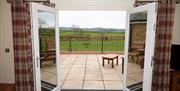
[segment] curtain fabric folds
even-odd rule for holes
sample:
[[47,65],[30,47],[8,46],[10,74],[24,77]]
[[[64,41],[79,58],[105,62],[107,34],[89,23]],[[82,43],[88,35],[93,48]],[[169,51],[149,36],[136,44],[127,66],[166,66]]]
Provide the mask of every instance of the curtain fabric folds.
[[169,91],[169,87],[170,69],[170,57],[172,40],[173,28],[174,21],[175,5],[175,0],[162,0],[162,2],[158,4],[157,23],[156,39],[155,48],[155,58],[153,70],[152,91]]
[[15,73],[15,79],[16,91],[34,91],[34,87],[33,84],[34,84],[33,77],[33,69],[32,52],[32,48],[31,35],[31,31],[30,26],[31,28],[30,17],[30,8],[28,3],[22,2],[25,0],[11,0],[12,19],[13,33],[13,37],[14,55]]

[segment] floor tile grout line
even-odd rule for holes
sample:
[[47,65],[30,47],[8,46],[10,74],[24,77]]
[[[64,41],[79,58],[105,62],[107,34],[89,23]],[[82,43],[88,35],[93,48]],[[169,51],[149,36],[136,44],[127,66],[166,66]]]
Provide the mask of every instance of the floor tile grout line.
[[[66,55],[63,59],[62,57],[63,62],[66,58],[69,58],[67,57],[71,55],[70,54]],[[60,55],[61,55],[61,54],[60,53]]]
[[[43,71],[51,73],[55,73],[53,72],[51,72],[49,71],[43,70]],[[61,59],[64,60],[64,59],[65,58]],[[61,61],[61,60],[60,59],[60,61]],[[42,70],[42,69],[41,68],[41,70]]]
[[88,55],[86,55],[86,59],[84,60],[86,60],[85,65],[84,77],[83,79],[82,90],[84,88],[85,78],[87,66],[87,63]]
[[[102,84],[104,85],[104,89],[107,89],[105,85],[107,85],[106,82],[107,81],[122,81],[121,70],[122,67],[120,66],[122,65],[121,62],[122,62],[120,57],[119,60],[119,65],[114,67],[114,71],[115,73],[113,74],[117,74],[119,78],[119,75],[121,79],[119,80],[105,80],[104,75],[103,77],[104,72],[103,71],[104,67],[102,67],[101,61],[102,63],[101,55],[94,54],[90,54],[82,55],[84,54],[78,55],[80,54],[74,55],[69,54],[71,55],[67,55],[63,58],[65,59],[62,59],[63,63],[67,62],[68,68],[68,70],[64,73],[61,74],[66,74],[64,76],[62,75],[64,79],[62,79],[62,83],[61,87],[63,87],[65,85],[65,81],[71,81],[71,80],[67,80],[69,75],[72,71],[73,67],[77,65],[83,65],[82,69],[83,68],[84,69],[83,72],[81,72],[83,76],[81,77],[84,79],[80,80],[72,80],[73,81],[81,81],[81,85],[80,85],[82,89],[87,86],[84,85],[86,85],[85,81],[101,81],[101,85]],[[86,79],[86,75],[88,74],[88,67],[92,61],[94,63],[98,65],[94,66],[100,68],[98,69],[100,73],[99,76],[102,78],[99,80],[95,80],[89,79],[91,80]],[[138,79],[134,79],[130,77],[127,77],[130,79],[135,82],[140,82],[138,81],[139,77]],[[142,71],[140,71],[133,73],[133,74],[138,76]],[[139,67],[140,66],[136,65],[132,67],[136,70],[137,67],[138,67],[137,71],[138,69],[139,71]],[[49,70],[47,70],[48,73],[51,73],[51,71]],[[79,63],[79,61],[84,62],[80,64]],[[71,59],[68,62],[68,60],[70,57]],[[112,74],[110,73],[105,73],[108,74]],[[50,77],[52,76],[48,77],[48,78],[52,78]],[[78,64],[75,63],[78,62]],[[46,73],[46,70],[44,70],[45,71]],[[64,65],[66,65],[65,63]],[[65,68],[64,70],[66,70]],[[68,86],[67,88],[69,88]],[[84,61],[81,61],[82,60]],[[61,69],[60,70],[61,72]]]
[[[45,71],[46,72],[51,73],[55,74],[54,73],[49,71]],[[46,77],[49,78],[54,77],[52,76],[48,76],[50,77]],[[70,55],[69,54],[67,55],[66,56],[66,57]],[[64,60],[65,60],[65,58],[61,59]],[[61,70],[62,69],[58,70],[61,71]],[[61,60],[60,59],[60,61],[61,61]],[[61,64],[61,63],[60,62],[60,64]],[[61,78],[61,77],[60,76],[60,78]]]
[[[115,69],[116,71],[121,80],[122,84],[120,85],[123,87],[124,80],[123,79],[120,75],[122,74],[119,74],[116,68]],[[122,75],[123,77],[123,74]]]
[[[124,76],[123,75],[122,72],[118,73],[118,70],[116,67],[115,70],[120,78],[122,83],[121,87],[122,86],[123,88],[123,83],[124,81],[122,77],[120,75]],[[118,57],[118,61],[119,59],[121,57]],[[122,66],[122,62],[121,63],[121,68]],[[123,69],[118,69],[120,70],[121,70]],[[122,59],[120,60],[122,61]]]
[[[119,81],[122,81],[122,79],[119,74],[118,73],[118,72],[114,66],[116,73],[119,75],[117,76],[121,78],[120,79]],[[105,80],[103,80],[104,84],[105,84]],[[113,80],[107,80],[110,81],[115,81]],[[106,74],[110,74],[112,73],[108,73]],[[99,62],[100,62],[100,61],[99,60]],[[101,69],[100,68],[100,70],[101,70]],[[104,85],[104,86],[105,86],[106,85]]]
[[64,78],[63,82],[61,86],[61,90],[63,86],[65,81],[66,81],[67,78],[71,70],[73,65],[77,59],[79,55],[76,55],[76,56],[73,63],[70,68],[66,76],[65,75],[65,80]]
[[[114,66],[115,70],[122,81],[123,83],[123,79],[120,75],[121,75],[121,71],[119,75],[119,73],[119,72],[116,67],[115,68]],[[122,64],[121,62],[121,66],[122,68]],[[120,68],[119,70],[121,70]],[[118,59],[119,61],[119,58]],[[122,62],[122,59],[121,60]],[[123,75],[123,74],[122,73],[122,75]]]
[[[98,66],[96,67],[99,67],[101,78],[102,76],[102,80],[98,80],[98,81],[102,81],[104,86],[104,89],[106,89],[105,85],[105,81],[107,81],[103,79],[103,73],[101,67],[101,63],[100,59],[101,61],[100,55],[95,55],[95,59],[92,60],[97,60],[98,62]],[[85,66],[82,68],[86,69],[84,71],[83,81],[82,88],[83,89],[85,85],[85,81],[88,81],[85,79],[87,71],[88,59],[89,55],[87,55],[89,54],[85,55],[83,59],[85,60]],[[63,82],[61,87],[63,87],[64,84],[67,79],[68,76],[73,67],[73,66],[75,63],[75,62],[79,61],[76,59],[80,58],[78,57],[83,55],[76,55],[76,57],[74,57],[74,61],[73,61],[71,66],[70,67],[69,71],[68,71],[67,75],[66,75],[64,80],[62,80]],[[115,69],[115,70],[117,74],[117,70],[118,70],[116,66]],[[119,75],[118,73],[119,77],[121,74],[121,71]],[[121,79],[122,82],[122,78],[120,76]]]
[[100,63],[99,59],[100,60],[98,56],[97,54],[96,57],[98,62],[101,75],[104,88],[105,91],[105,82],[104,81],[102,72]]
[[[69,54],[67,55],[63,58],[63,60],[67,57],[71,55]],[[61,54],[60,53],[60,55],[61,55]]]
[[[136,82],[136,83],[140,82],[136,80],[129,77],[126,77],[129,79]],[[127,75],[138,74],[138,73],[134,73],[134,72],[130,74]],[[136,68],[136,66],[132,66],[131,69]],[[138,72],[140,73],[142,72]],[[128,63],[129,63],[129,62],[128,61]]]

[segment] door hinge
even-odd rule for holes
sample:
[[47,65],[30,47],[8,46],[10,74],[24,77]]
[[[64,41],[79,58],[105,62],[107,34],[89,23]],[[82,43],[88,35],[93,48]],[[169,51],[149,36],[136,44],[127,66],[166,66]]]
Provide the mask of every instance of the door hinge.
[[156,3],[155,8],[155,13],[157,13],[158,7],[158,3]]
[[156,26],[157,28],[156,23],[154,23],[154,27],[153,30],[156,31]]
[[36,65],[38,69],[39,66],[39,57],[36,57]]

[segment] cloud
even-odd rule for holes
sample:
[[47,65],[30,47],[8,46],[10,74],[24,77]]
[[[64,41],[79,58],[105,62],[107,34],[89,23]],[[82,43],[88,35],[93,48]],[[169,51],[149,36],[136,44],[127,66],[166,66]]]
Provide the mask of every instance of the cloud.
[[73,25],[77,25],[82,28],[93,28],[97,27],[106,28],[112,28],[125,29],[126,25],[126,11],[59,11],[59,23],[60,21],[59,26],[62,27],[71,27]]

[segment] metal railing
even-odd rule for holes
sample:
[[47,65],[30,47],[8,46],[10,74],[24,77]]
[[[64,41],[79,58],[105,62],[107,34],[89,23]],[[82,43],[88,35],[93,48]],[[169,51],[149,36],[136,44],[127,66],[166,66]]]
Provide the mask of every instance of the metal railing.
[[102,52],[100,53],[109,52],[123,52],[124,50],[124,39],[126,38],[122,37],[115,37],[117,36],[111,37],[102,36],[100,37],[94,37],[80,36],[82,37],[76,36],[61,36],[60,39],[60,45],[61,43],[60,47],[61,51],[71,52],[75,52],[79,51],[80,52],[84,51],[88,52],[87,51],[91,52],[95,51],[93,52]]

